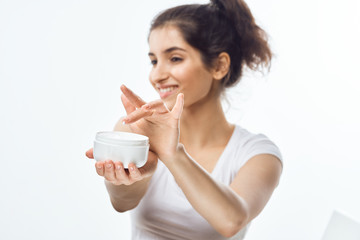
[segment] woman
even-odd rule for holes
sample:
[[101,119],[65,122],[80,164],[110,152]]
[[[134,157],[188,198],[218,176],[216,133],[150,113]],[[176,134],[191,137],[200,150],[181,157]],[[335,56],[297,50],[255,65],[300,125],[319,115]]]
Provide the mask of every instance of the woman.
[[[121,162],[106,161],[96,163],[96,172],[103,177],[114,208],[120,212],[131,210],[132,228],[132,239],[243,239],[248,225],[263,209],[278,183],[282,170],[281,156],[277,147],[264,135],[251,133],[237,125],[231,124],[226,120],[221,104],[221,97],[225,89],[234,85],[239,81],[244,67],[255,69],[262,65],[268,65],[271,59],[271,52],[268,46],[265,33],[256,24],[247,6],[243,1],[229,0],[213,0],[210,4],[200,5],[184,5],[166,10],[156,17],[151,25],[149,37],[149,57],[153,65],[149,78],[152,85],[159,94],[161,99],[147,103],[124,86],[121,86],[122,94],[121,98],[127,113],[115,126],[115,131],[128,131],[148,136],[150,140],[150,148],[148,160],[145,166],[138,169],[132,163],[126,171]],[[92,159],[92,148],[86,154]]]

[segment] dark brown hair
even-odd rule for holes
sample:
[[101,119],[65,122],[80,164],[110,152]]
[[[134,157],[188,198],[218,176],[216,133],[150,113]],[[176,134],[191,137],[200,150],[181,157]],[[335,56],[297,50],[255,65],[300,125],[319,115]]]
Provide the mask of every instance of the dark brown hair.
[[229,54],[231,61],[230,69],[228,73],[222,80],[222,87],[231,87],[237,83],[242,75],[244,66],[254,70],[258,70],[260,66],[269,66],[271,60],[272,54],[267,41],[267,35],[256,23],[246,3],[241,0],[211,0],[210,4],[197,4],[183,5],[165,10],[155,17],[151,25],[150,32],[154,29],[168,25],[172,25],[178,28],[187,42],[193,47],[200,51],[203,63],[206,67],[211,68],[221,52],[225,52]]

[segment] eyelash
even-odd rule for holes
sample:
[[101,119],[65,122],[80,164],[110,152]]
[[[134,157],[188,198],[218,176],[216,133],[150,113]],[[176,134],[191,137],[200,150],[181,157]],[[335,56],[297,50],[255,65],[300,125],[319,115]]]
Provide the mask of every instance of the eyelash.
[[[172,62],[176,62],[174,63],[182,61],[183,59],[179,57],[173,57],[169,60]],[[157,64],[157,60],[151,60],[151,65],[156,65]]]
[[178,62],[182,60],[182,58],[176,57],[172,57],[171,60],[173,62]]

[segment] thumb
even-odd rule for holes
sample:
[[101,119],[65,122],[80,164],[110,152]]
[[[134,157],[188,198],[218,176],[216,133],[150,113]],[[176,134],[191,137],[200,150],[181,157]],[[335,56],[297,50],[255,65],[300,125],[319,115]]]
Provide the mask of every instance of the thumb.
[[177,96],[176,102],[174,107],[173,108],[171,112],[173,114],[174,118],[178,120],[179,118],[180,120],[180,116],[181,116],[184,104],[184,95],[183,93],[179,93]]
[[93,153],[93,148],[92,148],[87,151],[86,152],[86,156],[89,158],[93,159],[94,158]]

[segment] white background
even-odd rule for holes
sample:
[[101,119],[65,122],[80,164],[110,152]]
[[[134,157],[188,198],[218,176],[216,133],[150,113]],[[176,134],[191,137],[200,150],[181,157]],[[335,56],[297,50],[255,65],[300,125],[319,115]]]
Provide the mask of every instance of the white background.
[[[193,2],[182,0],[172,1],[158,0],[152,1],[76,0],[48,1],[0,0],[0,195],[0,239],[130,239],[129,215],[116,213],[111,206],[102,179],[95,174],[94,161],[85,158],[85,151],[90,148],[96,131],[111,130],[119,117],[125,114],[120,101],[120,84],[126,84],[146,100],[158,98],[147,79],[150,64],[147,55],[147,37],[150,21],[157,12],[171,6]],[[242,83],[229,93],[233,110],[228,112],[229,119],[254,132],[261,132],[277,143],[283,154],[285,164],[281,182],[263,213],[252,223],[247,240],[317,240],[321,238],[333,210],[339,209],[360,220],[360,160],[358,156],[360,127],[359,103],[360,9],[360,1],[310,0],[297,1],[281,0],[249,0],[248,4],[258,22],[269,34],[275,57],[269,75],[247,73]]]

